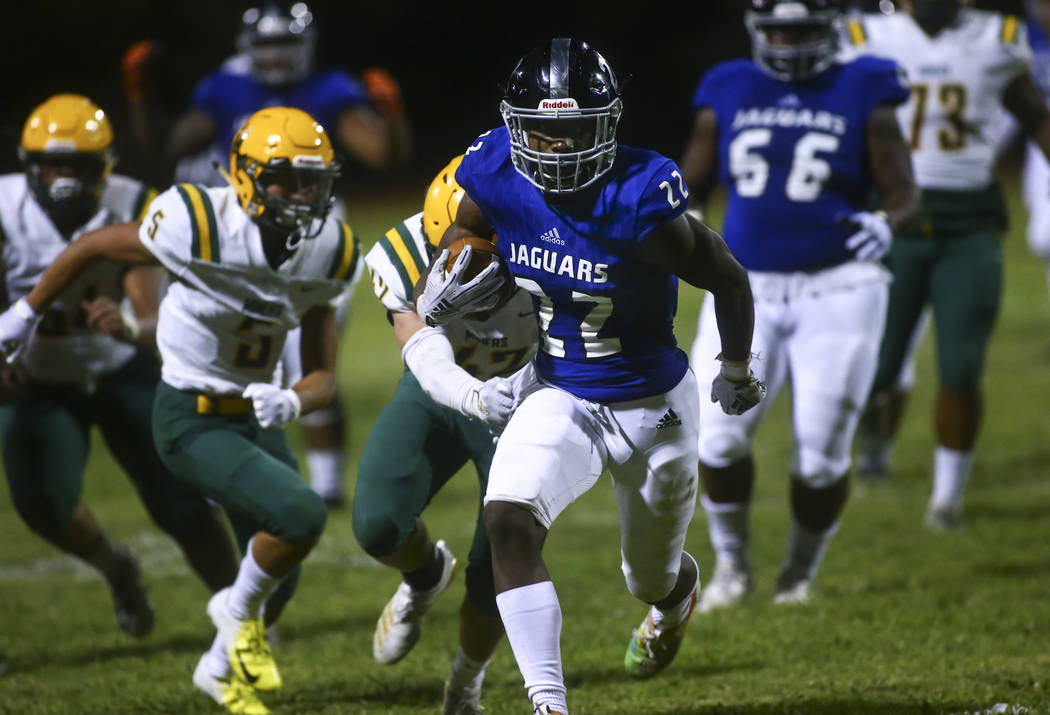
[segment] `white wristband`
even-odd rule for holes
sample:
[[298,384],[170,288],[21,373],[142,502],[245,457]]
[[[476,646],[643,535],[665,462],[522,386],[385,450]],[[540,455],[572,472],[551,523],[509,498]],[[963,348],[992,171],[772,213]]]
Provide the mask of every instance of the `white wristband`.
[[121,315],[125,330],[125,340],[130,343],[137,343],[141,335],[141,327],[135,316],[132,314],[122,311]]
[[15,314],[27,322],[31,322],[37,319],[38,315],[35,313],[25,297],[23,297],[16,301],[12,307]]
[[299,418],[301,414],[302,406],[301,400],[297,392],[293,388],[289,388],[284,391],[293,407],[294,413],[289,422]]
[[721,353],[715,358],[721,362],[720,374],[727,380],[731,382],[744,382],[751,376],[749,364],[752,356],[742,361],[733,361],[723,358]]

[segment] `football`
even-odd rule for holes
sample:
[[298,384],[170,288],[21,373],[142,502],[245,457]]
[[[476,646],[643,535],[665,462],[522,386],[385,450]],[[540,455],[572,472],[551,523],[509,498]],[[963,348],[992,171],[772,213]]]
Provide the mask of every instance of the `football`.
[[465,236],[448,245],[450,255],[445,267],[446,273],[451,271],[463,249],[468,245],[472,247],[473,256],[462,277],[464,282],[473,278],[488,266],[492,260],[502,260],[496,245],[490,240],[475,236]]
[[447,247],[450,254],[446,266],[446,272],[450,272],[463,249],[469,245],[472,249],[471,259],[460,280],[466,282],[474,278],[494,261],[499,263],[499,272],[506,278],[497,308],[505,304],[514,291],[515,287],[513,278],[495,243],[487,239],[475,236],[466,236],[453,242]]

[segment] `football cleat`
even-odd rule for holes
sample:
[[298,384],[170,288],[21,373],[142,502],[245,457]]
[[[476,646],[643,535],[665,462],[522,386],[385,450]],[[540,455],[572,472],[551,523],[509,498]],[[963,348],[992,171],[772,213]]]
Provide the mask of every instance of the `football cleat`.
[[226,644],[226,653],[233,673],[236,679],[258,691],[271,691],[279,689],[283,683],[267,641],[265,628],[260,618],[241,620],[236,619],[229,611],[227,605],[228,588],[219,591],[210,598],[206,611]]
[[697,601],[698,581],[690,595],[690,602],[686,616],[680,624],[668,629],[661,629],[653,623],[655,607],[651,607],[639,628],[635,630],[624,658],[624,665],[629,675],[639,678],[647,678],[659,673],[672,662],[680,647],[691,616]]
[[928,507],[924,519],[924,523],[929,529],[937,531],[951,531],[959,528],[962,523],[962,509],[960,505],[956,504],[935,504],[931,503]]
[[143,638],[152,631],[154,624],[154,611],[147,597],[145,588],[141,585],[141,574],[137,559],[131,551],[124,546],[114,545],[114,549],[120,556],[123,562],[118,573],[109,582],[116,618],[121,629],[133,637]]
[[714,572],[706,587],[702,591],[696,606],[701,613],[707,613],[714,609],[734,605],[742,601],[753,589],[753,580],[749,568],[730,562],[717,562]]
[[443,705],[443,715],[483,715],[485,710],[481,703],[481,696],[482,684],[480,680],[471,682],[462,688],[452,688],[449,681],[445,682]]
[[224,707],[230,712],[245,715],[267,715],[270,711],[259,699],[252,687],[234,678],[217,678],[209,673],[205,665],[206,654],[200,660],[193,674],[193,682],[195,687]]
[[390,665],[399,661],[411,651],[421,635],[421,619],[437,599],[448,587],[454,577],[457,561],[442,539],[434,545],[443,558],[443,569],[438,583],[430,589],[417,591],[402,582],[384,608],[378,620],[373,639],[373,654],[377,663]]
[[786,570],[781,572],[777,580],[774,593],[773,603],[779,605],[804,605],[810,602],[812,594],[811,580],[806,577],[800,577],[796,573]]

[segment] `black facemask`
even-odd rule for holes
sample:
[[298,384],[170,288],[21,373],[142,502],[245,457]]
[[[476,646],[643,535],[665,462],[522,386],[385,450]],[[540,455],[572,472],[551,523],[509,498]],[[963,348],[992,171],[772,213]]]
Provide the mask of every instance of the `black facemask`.
[[947,27],[953,24],[957,17],[961,8],[961,3],[957,0],[925,0],[927,1],[914,3],[913,12],[914,19],[924,32],[932,37]]

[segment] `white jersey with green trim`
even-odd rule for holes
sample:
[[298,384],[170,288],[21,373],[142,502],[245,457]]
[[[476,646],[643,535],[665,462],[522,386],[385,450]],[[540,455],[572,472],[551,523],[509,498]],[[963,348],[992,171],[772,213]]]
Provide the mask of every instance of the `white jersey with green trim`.
[[[526,364],[535,353],[538,339],[538,325],[531,296],[523,290],[517,290],[509,301],[497,311],[483,314],[483,319],[460,319],[441,327],[452,346],[457,364],[476,378],[484,380],[496,376],[507,376]],[[365,257],[376,295],[386,308],[393,312],[413,313],[415,309],[412,298],[414,286],[429,264],[428,243],[422,227],[421,211],[392,228],[378,240]]]
[[916,178],[921,188],[960,190],[982,189],[993,182],[997,143],[995,123],[1005,89],[1019,74],[1028,71],[1032,56],[1024,23],[1014,16],[963,7],[955,24],[930,38],[907,12],[856,15],[847,24],[849,42],[859,51],[892,58],[905,70],[912,92],[911,100],[897,110],[904,137],[910,142]]
[[[103,260],[93,265],[59,295],[46,312],[20,360],[28,375],[39,381],[51,383],[76,383],[90,390],[99,376],[116,370],[134,355],[136,348],[87,326],[83,301],[106,297],[119,304],[124,296],[124,266]],[[30,191],[24,173],[0,176],[0,238],[2,242],[3,276],[6,293],[3,298],[9,303],[27,295],[59,253],[84,233],[108,225],[140,219],[157,192],[138,181],[121,175],[109,175],[101,195],[98,212],[66,240]]]
[[355,274],[361,248],[347,223],[328,218],[317,237],[303,240],[293,254],[275,270],[267,263],[258,226],[249,219],[232,188],[205,188],[190,184],[179,184],[164,192],[153,203],[140,229],[139,238],[171,275],[171,283],[160,307],[157,340],[162,360],[162,379],[172,387],[218,395],[239,395],[250,382],[270,382],[289,330],[297,326],[305,313],[314,306],[336,306],[346,281]]

